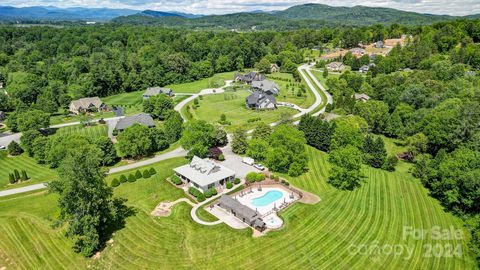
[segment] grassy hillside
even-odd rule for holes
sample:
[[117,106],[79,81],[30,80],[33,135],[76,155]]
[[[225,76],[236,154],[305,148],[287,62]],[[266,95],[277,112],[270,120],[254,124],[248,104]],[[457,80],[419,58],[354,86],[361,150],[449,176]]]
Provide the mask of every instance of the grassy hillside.
[[[116,269],[218,269],[395,269],[475,269],[475,263],[468,255],[465,240],[434,240],[428,237],[422,240],[402,239],[403,225],[421,229],[429,229],[436,225],[442,228],[462,228],[461,222],[456,218],[444,212],[436,200],[429,197],[426,191],[417,180],[402,172],[391,173],[365,167],[364,171],[368,178],[361,188],[352,192],[337,191],[326,183],[329,167],[326,154],[309,147],[310,169],[307,174],[290,180],[293,184],[321,196],[321,202],[316,205],[295,204],[281,214],[286,226],[282,230],[269,233],[266,237],[252,238],[250,230],[236,231],[224,225],[206,227],[194,223],[189,216],[191,207],[183,203],[174,207],[172,216],[165,218],[153,218],[148,214],[158,202],[182,197],[182,193],[163,180],[170,172],[171,168],[184,163],[185,159],[173,159],[156,165],[159,173],[155,178],[124,184],[115,190],[115,194],[129,199],[129,204],[136,207],[138,213],[128,219],[125,228],[115,234],[113,240],[97,259],[84,259],[70,251],[71,242],[63,238],[61,229],[53,229],[49,226],[57,213],[54,195],[33,195],[0,200],[0,265],[6,265],[8,269],[21,268],[36,269],[41,268]],[[382,245],[389,244],[412,248],[414,252],[410,259],[401,256],[378,254],[363,255],[351,254],[352,246],[375,243]],[[428,244],[450,244],[464,248],[461,257],[424,257],[424,247]]]

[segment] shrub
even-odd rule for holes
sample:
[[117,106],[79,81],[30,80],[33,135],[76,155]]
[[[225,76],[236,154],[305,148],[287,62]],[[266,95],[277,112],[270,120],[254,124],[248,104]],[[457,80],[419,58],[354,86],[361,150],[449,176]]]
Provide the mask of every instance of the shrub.
[[119,180],[116,178],[114,178],[111,183],[111,187],[118,187],[120,184]]
[[136,179],[138,179],[142,178],[142,172],[141,174],[140,170],[137,170],[135,174]]
[[275,181],[279,181],[280,180],[279,176],[275,176]]
[[143,174],[143,178],[148,179],[146,178],[150,178],[150,173],[148,169],[147,169],[145,170],[144,170]]
[[20,146],[16,141],[12,141],[8,146],[8,154],[12,156],[16,156],[21,154],[23,153],[23,149]]
[[22,181],[25,181],[29,179],[27,174],[25,170],[22,170],[21,173],[21,177]]
[[219,162],[220,161],[224,161],[225,159],[224,155],[222,154],[221,153],[218,157]]
[[200,202],[206,201],[204,200],[206,199],[203,193],[200,193],[198,197],[197,195],[197,200]]
[[256,181],[257,173],[253,172],[251,172],[247,174],[246,176],[247,182],[248,180],[251,184],[252,183]]
[[256,175],[255,179],[257,182],[261,182],[261,181],[265,180],[265,175],[261,173],[260,173]]
[[233,186],[232,182],[227,182],[226,187],[227,189],[231,189]]
[[239,178],[235,178],[234,180],[234,184],[240,184],[241,180]]
[[150,175],[155,175],[157,173],[155,169],[156,168],[151,167],[153,168],[150,168]]
[[21,180],[19,172],[16,168],[14,171],[14,176],[16,181],[17,181]]
[[[171,178],[172,183],[174,183],[176,185],[181,185],[182,183],[181,179],[176,175],[173,175]],[[190,190],[189,191],[190,193]]]
[[120,183],[123,183],[127,182],[127,177],[125,175],[121,175],[120,178]]
[[134,174],[130,174],[128,178],[128,181],[131,182],[135,182],[137,179]]
[[14,176],[13,173],[10,173],[9,176],[9,180],[10,184],[14,184],[16,181]]
[[[209,198],[213,196],[213,195],[210,190],[208,190],[204,192],[204,196],[207,198]],[[197,198],[198,200],[198,197]]]
[[211,194],[213,196],[217,195],[218,194],[216,189],[213,187],[208,190]]

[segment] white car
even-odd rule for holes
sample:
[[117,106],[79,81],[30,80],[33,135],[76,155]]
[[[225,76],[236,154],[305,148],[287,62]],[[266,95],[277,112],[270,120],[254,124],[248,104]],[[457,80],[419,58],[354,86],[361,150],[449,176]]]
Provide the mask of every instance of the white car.
[[266,169],[265,168],[263,165],[259,164],[254,164],[253,166],[257,169],[262,171]]
[[0,150],[5,150],[6,148],[6,146],[2,145],[0,145]]

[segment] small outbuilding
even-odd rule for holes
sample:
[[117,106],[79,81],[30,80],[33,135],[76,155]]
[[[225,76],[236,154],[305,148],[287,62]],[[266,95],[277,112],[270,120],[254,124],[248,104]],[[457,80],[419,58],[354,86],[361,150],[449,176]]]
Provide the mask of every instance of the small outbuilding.
[[361,94],[355,93],[354,96],[357,101],[366,102],[371,99],[370,98],[368,95],[367,95],[363,93]]
[[266,224],[262,219],[260,214],[254,210],[242,204],[238,201],[231,197],[227,195],[222,195],[218,201],[218,206],[226,210],[239,219],[243,222],[256,229],[262,231],[266,229]]

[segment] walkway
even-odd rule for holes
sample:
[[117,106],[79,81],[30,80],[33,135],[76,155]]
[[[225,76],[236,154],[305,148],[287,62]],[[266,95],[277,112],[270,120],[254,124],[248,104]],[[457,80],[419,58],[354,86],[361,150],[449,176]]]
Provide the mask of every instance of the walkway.
[[41,184],[36,184],[23,187],[19,188],[12,189],[1,191],[0,192],[0,197],[1,197],[23,193],[32,191],[39,190],[43,189],[47,187],[47,184],[45,183],[39,183]]

